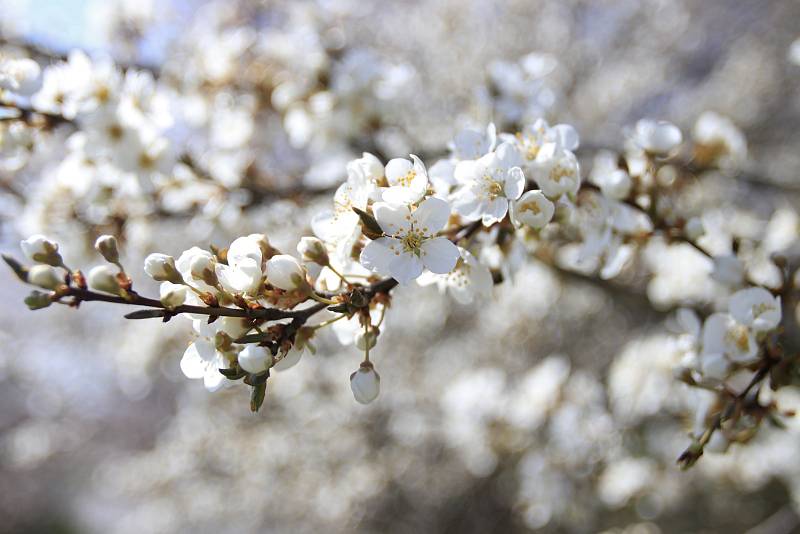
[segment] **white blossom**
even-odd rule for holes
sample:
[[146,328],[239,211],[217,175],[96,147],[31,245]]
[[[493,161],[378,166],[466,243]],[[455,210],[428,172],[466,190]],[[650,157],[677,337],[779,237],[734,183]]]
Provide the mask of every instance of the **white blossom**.
[[434,273],[442,274],[450,272],[455,266],[459,256],[458,248],[447,239],[435,236],[446,224],[450,213],[449,206],[445,201],[432,196],[420,203],[414,212],[405,206],[396,206],[385,203],[377,203],[372,207],[376,220],[386,235],[368,243],[361,253],[360,260],[362,265],[371,271],[386,275],[390,275],[402,284],[406,284],[417,278],[425,267]]
[[306,272],[302,265],[293,256],[282,254],[272,257],[267,261],[266,268],[267,278],[270,284],[283,290],[290,291],[307,287]]
[[519,166],[519,154],[511,143],[502,143],[496,150],[478,159],[459,162],[455,169],[455,178],[464,185],[453,195],[453,205],[455,210],[468,220],[481,220],[484,225],[488,226],[501,220],[506,216],[509,208],[509,202],[518,199],[525,188],[525,178]]
[[272,354],[267,348],[255,345],[247,345],[238,353],[238,361],[241,368],[249,373],[257,374],[265,371],[272,366]]
[[390,186],[381,192],[383,201],[399,205],[416,203],[425,195],[428,185],[428,177],[426,168],[420,159],[412,153],[411,160],[400,158],[390,160],[385,167],[385,176]]
[[780,297],[774,296],[764,288],[758,287],[750,287],[736,292],[731,297],[729,303],[730,314],[740,323],[753,329],[756,333],[772,330],[778,326],[782,317]]

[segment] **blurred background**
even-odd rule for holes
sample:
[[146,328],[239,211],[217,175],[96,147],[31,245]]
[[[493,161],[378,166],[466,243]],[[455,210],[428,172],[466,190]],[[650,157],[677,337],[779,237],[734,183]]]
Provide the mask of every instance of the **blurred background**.
[[[248,390],[236,387],[212,394],[181,375],[177,362],[191,337],[189,321],[125,322],[118,307],[101,303],[29,313],[22,302],[27,291],[8,271],[0,275],[0,528],[8,532],[613,532],[617,533],[725,532],[784,533],[800,531],[800,425],[789,420],[787,430],[764,428],[750,445],[707,456],[686,473],[674,461],[688,443],[688,413],[697,399],[671,375],[679,357],[667,327],[670,309],[684,300],[713,299],[712,281],[683,278],[680,261],[656,255],[647,261],[665,266],[668,285],[632,277],[604,285],[529,261],[482,306],[462,307],[428,287],[398,291],[374,359],[383,379],[381,397],[368,407],[353,402],[347,379],[361,359],[357,350],[323,336],[317,354],[270,380],[267,401],[258,415],[247,411]],[[800,205],[800,44],[800,3],[793,0],[334,1],[237,1],[73,0],[58,2],[0,0],[0,50],[25,51],[47,66],[76,47],[130,69],[150,71],[161,86],[172,117],[164,135],[207,168],[212,190],[176,190],[173,210],[163,214],[123,196],[111,213],[82,196],[47,195],[66,153],[67,128],[55,127],[24,168],[3,155],[3,171],[19,185],[25,198],[4,195],[0,204],[0,250],[18,255],[19,238],[39,230],[58,239],[68,264],[89,267],[100,260],[89,252],[95,235],[111,230],[125,237],[125,261],[143,293],[156,292],[140,268],[147,252],[177,254],[196,243],[226,245],[237,236],[264,231],[278,247],[291,252],[315,212],[330,203],[330,188],[345,177],[344,162],[369,149],[385,158],[420,153],[431,165],[460,128],[495,121],[499,129],[530,122],[538,116],[575,125],[586,148],[621,147],[626,129],[643,116],[671,120],[688,135],[699,115],[709,109],[730,118],[748,139],[744,173],[708,173],[685,201],[721,231],[744,236],[758,248],[778,214],[795,213]],[[787,387],[786,398],[800,406],[800,393]]]

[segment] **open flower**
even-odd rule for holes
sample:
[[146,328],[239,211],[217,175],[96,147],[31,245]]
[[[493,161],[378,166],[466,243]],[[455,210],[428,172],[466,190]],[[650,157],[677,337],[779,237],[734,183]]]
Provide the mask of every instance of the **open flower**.
[[260,286],[263,277],[262,264],[263,247],[266,243],[266,238],[261,234],[252,234],[248,236],[238,238],[231,243],[227,255],[227,265],[219,263],[215,264],[215,272],[221,285],[228,291],[235,293],[242,293],[255,294]]
[[576,194],[580,186],[580,168],[577,158],[571,151],[561,148],[559,143],[548,143],[541,148],[534,163],[530,167],[532,176],[546,196],[555,200],[564,194]]
[[725,313],[714,313],[707,318],[703,327],[702,337],[703,353],[708,354],[724,354],[732,361],[740,363],[749,363],[757,356],[758,348],[754,334],[748,326],[740,323],[733,317]]
[[389,161],[385,169],[385,176],[390,186],[382,192],[382,199],[386,202],[397,204],[411,204],[417,202],[425,195],[428,185],[428,177],[426,168],[420,159],[416,155],[411,155],[412,161],[402,158],[396,158]]
[[454,195],[454,209],[468,220],[481,220],[486,227],[503,219],[508,212],[509,202],[519,198],[525,186],[525,179],[521,169],[517,165],[519,161],[519,155],[515,147],[510,143],[502,143],[496,151],[488,154],[475,161],[463,161],[458,163],[455,170],[455,178],[465,185]]
[[423,273],[418,279],[418,283],[423,286],[436,284],[441,293],[447,291],[458,303],[466,305],[470,304],[478,297],[488,297],[491,293],[493,282],[491,272],[486,266],[479,262],[477,258],[467,250],[459,247],[460,257],[454,269],[446,274]]
[[751,328],[757,333],[772,330],[778,326],[782,317],[780,297],[774,296],[764,288],[758,287],[751,287],[736,292],[731,297],[729,304],[729,312],[738,322]]
[[361,253],[360,260],[362,265],[371,271],[386,275],[390,275],[402,284],[406,284],[417,278],[425,267],[434,273],[442,274],[450,272],[455,266],[459,256],[458,248],[447,238],[435,236],[446,225],[450,212],[448,202],[432,196],[419,204],[416,210],[412,212],[408,206],[396,206],[385,203],[376,203],[373,207],[375,218],[386,235],[368,243]]

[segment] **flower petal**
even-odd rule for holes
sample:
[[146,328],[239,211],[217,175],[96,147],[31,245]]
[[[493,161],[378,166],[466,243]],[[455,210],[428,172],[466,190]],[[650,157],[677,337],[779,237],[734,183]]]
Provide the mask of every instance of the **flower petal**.
[[396,256],[389,266],[389,270],[392,277],[396,279],[399,283],[404,285],[409,283],[416,279],[422,272],[423,268],[423,263],[421,259],[414,254],[406,253],[400,253],[400,255]]
[[[406,232],[410,227],[410,210],[405,205],[395,205],[382,202],[373,205],[373,213],[378,223],[387,234],[393,235],[399,232]],[[398,187],[393,189],[403,190],[407,191],[407,189]]]
[[366,268],[374,272],[382,274],[390,274],[390,267],[391,263],[397,256],[391,249],[398,241],[393,238],[382,237],[368,243],[361,252],[360,259],[361,264]]
[[421,229],[428,235],[435,234],[445,227],[450,215],[450,207],[447,201],[434,197],[430,197],[420,203],[417,209],[413,212],[412,217],[415,222],[415,226]]
[[403,158],[395,158],[388,162],[385,169],[385,175],[390,185],[396,184],[399,179],[405,177],[409,172],[413,170],[413,165],[411,161]]
[[506,197],[512,200],[515,200],[521,196],[525,186],[525,178],[522,170],[518,167],[513,167],[508,172],[505,180],[504,189],[504,193]]
[[422,245],[422,261],[426,267],[432,272],[439,274],[443,274],[451,272],[454,268],[460,256],[460,253],[457,246],[447,239],[443,237],[438,237],[433,239],[425,241]]

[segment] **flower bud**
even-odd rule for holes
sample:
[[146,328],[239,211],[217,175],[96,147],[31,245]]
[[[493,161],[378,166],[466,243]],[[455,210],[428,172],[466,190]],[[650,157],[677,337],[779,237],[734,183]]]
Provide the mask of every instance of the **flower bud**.
[[57,267],[62,265],[63,261],[58,251],[58,246],[55,242],[49,241],[44,235],[36,234],[25,240],[21,241],[20,245],[24,254],[32,261]]
[[53,290],[60,285],[64,284],[64,280],[55,268],[49,265],[38,264],[32,266],[29,270],[27,280],[29,283],[45,289]]
[[371,327],[367,333],[360,329],[355,335],[355,344],[357,348],[363,351],[374,348],[377,342],[377,339],[380,332],[377,327]]
[[30,310],[35,310],[45,308],[52,304],[52,300],[49,294],[34,290],[30,294],[24,301]]
[[247,345],[243,350],[239,352],[238,359],[240,367],[249,373],[256,374],[262,373],[272,366],[272,354],[264,347],[253,345]]
[[685,232],[688,239],[695,241],[701,237],[705,233],[705,229],[701,219],[697,217],[691,217],[687,222],[685,226]]
[[368,404],[378,397],[380,390],[380,377],[373,367],[371,363],[366,361],[361,363],[360,368],[350,376],[351,389],[356,401],[362,404]]
[[186,298],[188,289],[187,286],[173,283],[166,281],[160,285],[160,301],[167,309],[172,309],[183,304]]
[[152,253],[145,258],[144,268],[145,272],[152,278],[157,281],[168,281],[177,284],[181,284],[185,282],[175,267],[175,260],[171,256],[159,253]]
[[520,198],[512,204],[512,219],[515,224],[526,224],[536,229],[541,228],[551,221],[555,210],[554,204],[548,199],[544,195],[541,191],[535,190],[527,192]]
[[643,119],[637,122],[635,129],[635,140],[640,147],[650,153],[658,155],[668,154],[678,146],[680,145],[683,139],[681,131],[674,124],[664,121],[656,121],[648,119]]
[[109,266],[104,265],[100,265],[90,269],[88,276],[88,284],[90,288],[101,292],[119,295],[121,290],[120,284],[115,274]]
[[267,280],[275,287],[288,291],[308,287],[305,270],[298,260],[289,255],[281,254],[272,257],[266,265]]
[[117,239],[111,235],[103,235],[98,237],[95,243],[94,247],[103,257],[107,261],[111,263],[119,263],[119,256]]
[[215,271],[215,261],[212,257],[203,255],[197,255],[190,261],[190,271],[193,278],[200,280],[213,287],[218,285],[219,281]]
[[310,261],[324,266],[329,264],[329,259],[327,251],[324,244],[320,239],[313,237],[302,237],[297,247],[298,252],[302,255],[304,261]]

